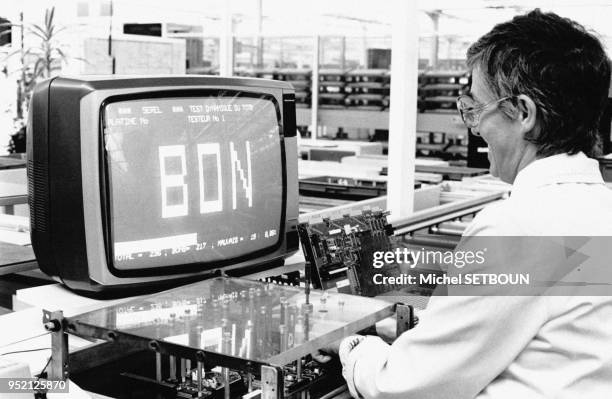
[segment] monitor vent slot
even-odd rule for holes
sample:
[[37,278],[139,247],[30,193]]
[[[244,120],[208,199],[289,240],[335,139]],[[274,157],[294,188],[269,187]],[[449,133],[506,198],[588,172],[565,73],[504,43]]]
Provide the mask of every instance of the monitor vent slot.
[[48,188],[48,173],[46,165],[34,161],[28,160],[28,199],[30,210],[30,217],[31,229],[41,232],[46,232],[48,227],[49,212],[47,199],[49,195]]
[[299,237],[297,231],[290,231],[286,233],[286,246],[288,250],[297,249],[299,246]]
[[284,137],[296,137],[296,120],[295,99],[295,95],[292,93],[283,94],[283,111]]

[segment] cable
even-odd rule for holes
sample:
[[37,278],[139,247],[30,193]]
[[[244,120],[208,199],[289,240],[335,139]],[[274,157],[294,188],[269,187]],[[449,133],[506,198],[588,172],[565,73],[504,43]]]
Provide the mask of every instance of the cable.
[[36,336],[30,337],[17,341],[0,346],[0,348],[2,348],[13,345],[19,343],[23,342],[36,338],[41,337],[52,333],[48,332],[46,332]]
[[41,348],[25,350],[21,350],[17,351],[7,352],[0,354],[0,356],[3,356],[11,354],[22,353],[39,351],[44,350],[50,350],[53,348],[48,347],[46,348]]
[[[44,350],[51,350],[52,348],[48,347],[50,348],[41,348],[26,350],[8,352],[0,354],[0,356],[8,355],[11,354],[22,353],[39,351]],[[52,356],[50,356],[47,361],[41,372],[39,373],[37,377],[37,381],[41,379],[43,375],[43,374],[49,365],[52,358]]]
[[[43,374],[49,365],[51,361],[52,357],[53,356],[50,356],[47,362],[40,373],[39,373],[37,377],[37,381],[40,380],[43,375]],[[46,374],[45,377],[46,379]]]

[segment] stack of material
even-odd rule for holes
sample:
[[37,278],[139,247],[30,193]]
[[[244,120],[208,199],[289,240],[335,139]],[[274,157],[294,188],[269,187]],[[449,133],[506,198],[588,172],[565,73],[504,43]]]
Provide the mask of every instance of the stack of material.
[[419,94],[418,105],[419,111],[447,112],[448,111],[455,112],[456,108],[456,98],[460,95],[465,93],[469,88],[469,83],[470,79],[467,71],[433,71],[420,74],[419,79]]
[[389,103],[390,85],[390,72],[385,69],[358,69],[347,73],[346,79],[347,83],[345,90],[348,94],[345,101],[346,106],[357,109],[378,110],[382,110],[388,107]]
[[320,108],[333,109],[341,109],[345,108],[346,90],[346,70],[340,69],[321,69],[319,72],[319,100]]

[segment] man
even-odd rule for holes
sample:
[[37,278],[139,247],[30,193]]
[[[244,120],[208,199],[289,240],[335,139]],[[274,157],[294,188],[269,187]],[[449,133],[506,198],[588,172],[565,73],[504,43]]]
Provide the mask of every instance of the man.
[[[536,10],[496,26],[468,49],[468,65],[472,73],[471,92],[458,99],[458,107],[466,125],[488,143],[492,174],[513,185],[511,197],[482,210],[464,234],[464,239],[483,236],[612,236],[612,191],[605,186],[596,161],[588,157],[594,153],[597,142],[596,129],[610,85],[610,63],[599,41],[578,24],[553,14]],[[339,352],[348,386],[354,397],[375,398],[461,399],[466,398],[612,398],[612,297],[541,296],[463,296],[433,297],[415,329],[405,332],[390,346],[378,337],[349,336],[340,343]]]

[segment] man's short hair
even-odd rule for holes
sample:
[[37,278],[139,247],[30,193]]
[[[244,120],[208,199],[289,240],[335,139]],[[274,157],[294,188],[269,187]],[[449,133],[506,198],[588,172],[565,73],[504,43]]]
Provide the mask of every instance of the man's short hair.
[[552,13],[544,13],[537,9],[524,15],[516,16],[510,21],[496,25],[492,30],[477,41],[466,51],[469,69],[480,68],[490,90],[499,98],[523,94],[529,96],[537,105],[537,122],[540,128],[524,136],[538,147],[538,156],[548,156],[566,152],[572,154],[582,151],[591,156],[597,154],[599,120],[607,100],[610,83],[610,62],[598,38],[585,30],[583,26],[571,20]]

